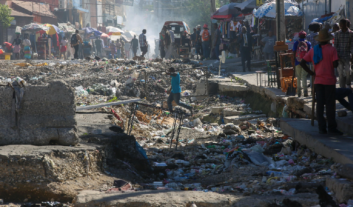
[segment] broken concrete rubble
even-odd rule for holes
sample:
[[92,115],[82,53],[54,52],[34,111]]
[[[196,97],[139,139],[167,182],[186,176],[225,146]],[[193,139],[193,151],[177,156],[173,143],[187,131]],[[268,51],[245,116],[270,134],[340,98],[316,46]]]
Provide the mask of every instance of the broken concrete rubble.
[[75,106],[75,97],[72,89],[63,81],[51,81],[47,85],[37,86],[33,86],[29,85],[24,88],[24,93],[23,98],[19,103],[21,107],[19,109],[15,109],[15,99],[13,99],[13,88],[4,86],[0,88],[1,104],[2,108],[0,110],[0,129],[0,145],[17,144],[47,145],[53,142],[63,145],[74,145],[78,143],[78,137],[76,133]]

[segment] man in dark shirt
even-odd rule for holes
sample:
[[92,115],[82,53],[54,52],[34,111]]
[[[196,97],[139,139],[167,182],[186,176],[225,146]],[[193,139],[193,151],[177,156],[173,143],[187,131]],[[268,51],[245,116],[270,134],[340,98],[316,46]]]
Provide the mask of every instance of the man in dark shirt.
[[102,54],[102,42],[100,38],[101,37],[97,37],[95,41],[96,53],[97,57],[98,56]]
[[131,45],[134,56],[135,57],[137,53],[138,47],[139,46],[138,39],[137,40],[136,35],[134,35],[134,37],[131,41]]

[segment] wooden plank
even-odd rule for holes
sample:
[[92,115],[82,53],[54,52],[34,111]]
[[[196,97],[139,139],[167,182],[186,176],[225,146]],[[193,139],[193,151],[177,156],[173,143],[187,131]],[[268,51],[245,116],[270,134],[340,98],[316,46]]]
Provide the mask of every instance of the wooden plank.
[[103,103],[95,105],[84,106],[76,107],[76,111],[80,111],[92,109],[96,108],[105,107],[116,105],[118,105],[132,103],[141,101],[143,99],[129,99],[131,100],[126,100],[114,102],[108,103]]

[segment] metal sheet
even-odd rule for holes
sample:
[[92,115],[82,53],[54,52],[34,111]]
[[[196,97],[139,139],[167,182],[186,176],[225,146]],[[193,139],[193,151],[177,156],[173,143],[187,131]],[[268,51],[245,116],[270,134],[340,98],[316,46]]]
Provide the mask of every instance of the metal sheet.
[[76,107],[76,111],[80,111],[92,109],[97,108],[110,106],[117,105],[126,104],[130,103],[137,102],[141,101],[143,99],[129,99],[131,100],[127,100],[115,102],[109,103],[105,103],[94,105],[84,106]]

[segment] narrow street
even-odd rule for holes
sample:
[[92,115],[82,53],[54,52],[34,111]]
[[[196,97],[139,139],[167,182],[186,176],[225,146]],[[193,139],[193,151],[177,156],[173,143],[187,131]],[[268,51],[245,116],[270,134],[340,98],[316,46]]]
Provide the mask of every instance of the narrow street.
[[0,0],[0,154],[0,207],[248,207],[353,207],[353,99],[351,62],[353,54],[353,30],[351,30],[349,0],[328,1],[324,0],[208,0],[114,0],[94,1],[76,0],[64,1]]

